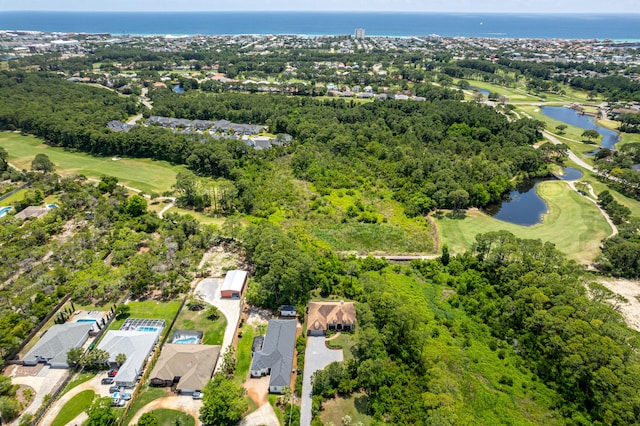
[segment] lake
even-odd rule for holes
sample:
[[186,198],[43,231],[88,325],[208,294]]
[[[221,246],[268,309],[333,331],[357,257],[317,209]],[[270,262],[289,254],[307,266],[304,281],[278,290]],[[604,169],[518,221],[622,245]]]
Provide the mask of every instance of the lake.
[[601,148],[605,148],[614,149],[615,144],[619,141],[619,136],[617,132],[600,126],[595,123],[595,117],[589,115],[579,114],[576,110],[566,107],[556,107],[544,106],[540,109],[544,115],[563,122],[570,125],[586,130],[595,130],[603,136]]
[[[518,185],[515,190],[511,191],[505,199],[501,203],[486,207],[484,211],[491,216],[500,220],[518,225],[529,226],[542,223],[542,217],[548,212],[548,208],[545,202],[541,199],[537,193],[537,187],[539,183],[550,179],[537,179],[525,181]],[[582,171],[571,168],[564,168],[564,175],[557,177],[562,180],[576,180],[582,178]]]

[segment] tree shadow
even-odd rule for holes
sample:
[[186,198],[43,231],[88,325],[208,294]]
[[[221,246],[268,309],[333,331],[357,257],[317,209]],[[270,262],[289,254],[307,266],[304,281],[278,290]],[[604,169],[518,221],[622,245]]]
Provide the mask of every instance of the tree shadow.
[[358,413],[363,414],[368,414],[369,398],[365,395],[360,395],[362,396],[355,397],[354,400],[354,405]]
[[454,210],[446,214],[446,217],[450,219],[461,220],[466,218],[466,211],[464,210]]

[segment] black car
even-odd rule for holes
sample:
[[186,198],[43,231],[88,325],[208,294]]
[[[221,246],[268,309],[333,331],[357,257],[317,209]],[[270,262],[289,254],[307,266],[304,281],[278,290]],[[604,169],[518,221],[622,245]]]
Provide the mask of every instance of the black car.
[[109,385],[114,383],[114,378],[112,377],[106,377],[101,380],[101,384],[104,385]]
[[118,386],[112,386],[109,388],[109,392],[112,393],[118,392],[120,391],[120,387]]

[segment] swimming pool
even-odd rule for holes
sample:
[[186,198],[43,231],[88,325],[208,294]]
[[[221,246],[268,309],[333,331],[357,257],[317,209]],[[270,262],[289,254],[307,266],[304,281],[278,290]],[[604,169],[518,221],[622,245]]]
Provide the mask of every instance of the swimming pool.
[[156,332],[158,331],[157,327],[141,326],[136,328],[137,331],[150,332]]
[[94,319],[79,319],[75,321],[79,323],[96,323],[98,322]]
[[191,337],[185,337],[176,339],[171,343],[178,344],[199,344],[199,338],[194,336],[189,336]]
[[0,217],[2,217],[6,215],[8,213],[14,208],[10,206],[5,206],[7,207],[0,207]]
[[48,204],[47,207],[49,209],[53,209],[58,208],[58,205],[56,204]]

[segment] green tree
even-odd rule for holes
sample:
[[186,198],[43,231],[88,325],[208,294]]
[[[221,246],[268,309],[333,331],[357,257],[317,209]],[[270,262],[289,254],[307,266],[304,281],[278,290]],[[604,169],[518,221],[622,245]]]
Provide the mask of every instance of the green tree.
[[128,305],[122,304],[116,308],[115,313],[116,319],[120,319],[127,318],[130,314],[130,308]]
[[34,171],[41,171],[45,173],[52,172],[55,170],[55,166],[46,154],[39,153],[35,157],[31,164],[31,169]]
[[589,142],[592,142],[593,139],[597,139],[600,135],[596,130],[590,129],[584,131],[581,136],[584,138],[587,138]]
[[120,353],[116,355],[115,359],[116,363],[120,366],[124,364],[126,362],[127,358],[126,354],[122,353]]
[[78,348],[74,348],[70,349],[67,353],[67,363],[72,366],[74,366],[78,364],[84,353],[84,350],[80,347]]
[[243,387],[234,381],[228,380],[223,374],[216,374],[207,384],[204,390],[203,405],[200,410],[200,420],[207,425],[225,426],[229,425],[233,425],[241,419],[242,415],[247,408],[248,404],[244,397],[245,391]]
[[7,170],[8,166],[8,153],[4,147],[0,147],[0,171],[4,171]]
[[134,217],[141,216],[147,212],[147,203],[145,199],[139,195],[135,194],[128,198],[127,204],[125,209],[127,213]]
[[137,424],[137,426],[158,426],[159,424],[159,420],[157,415],[153,412],[147,412],[142,415],[139,420]]
[[20,411],[20,407],[18,402],[16,398],[5,396],[0,396],[0,415],[4,421],[10,421],[16,418]]
[[566,124],[560,124],[556,126],[556,130],[558,130],[558,134],[563,135],[568,127]]
[[117,422],[117,415],[111,407],[111,398],[106,397],[97,399],[87,411],[88,415],[88,420],[83,424],[86,426],[102,426],[116,424]]

